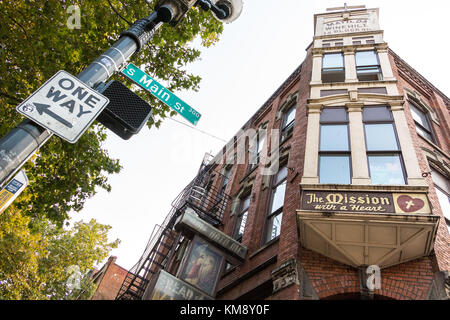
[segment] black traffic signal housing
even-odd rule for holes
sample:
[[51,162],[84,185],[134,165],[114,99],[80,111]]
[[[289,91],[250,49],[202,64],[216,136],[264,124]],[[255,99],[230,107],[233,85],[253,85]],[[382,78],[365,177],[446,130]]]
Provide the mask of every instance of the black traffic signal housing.
[[152,113],[152,109],[150,105],[136,94],[119,81],[114,80],[109,82],[103,87],[98,90],[111,101],[108,104],[96,120],[112,131],[123,139],[128,140],[132,135],[137,134],[148,120]]

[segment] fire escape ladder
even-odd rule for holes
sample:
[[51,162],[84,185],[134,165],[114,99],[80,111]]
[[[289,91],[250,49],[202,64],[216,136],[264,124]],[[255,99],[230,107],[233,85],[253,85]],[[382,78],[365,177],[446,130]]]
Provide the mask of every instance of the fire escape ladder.
[[167,216],[161,226],[155,226],[149,241],[143,254],[137,264],[130,269],[122,285],[116,298],[118,300],[138,300],[142,298],[150,280],[159,270],[167,268],[176,250],[176,245],[179,240],[180,234],[176,232],[173,228],[178,217],[184,213],[186,207],[191,207],[197,214],[202,219],[214,226],[221,225],[223,216],[227,205],[231,197],[213,186],[213,177],[222,176],[220,173],[213,170],[214,166],[204,160],[197,176],[183,190],[172,203],[172,208]]
[[132,300],[141,299],[152,276],[160,270],[165,268],[173,253],[174,244],[176,243],[177,237],[176,233],[170,229],[159,226],[159,229],[155,236],[157,241],[150,241],[151,245],[149,254],[144,254],[140,261],[128,273],[124,281],[118,294],[117,299],[126,300]]

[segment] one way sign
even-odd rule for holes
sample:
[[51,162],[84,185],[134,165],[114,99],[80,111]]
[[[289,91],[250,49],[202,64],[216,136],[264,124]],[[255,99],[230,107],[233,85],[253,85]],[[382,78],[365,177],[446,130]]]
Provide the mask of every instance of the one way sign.
[[17,111],[71,143],[75,143],[106,106],[109,102],[109,99],[86,85],[78,79],[65,71],[61,70],[46,82],[37,90],[19,105],[16,108]]

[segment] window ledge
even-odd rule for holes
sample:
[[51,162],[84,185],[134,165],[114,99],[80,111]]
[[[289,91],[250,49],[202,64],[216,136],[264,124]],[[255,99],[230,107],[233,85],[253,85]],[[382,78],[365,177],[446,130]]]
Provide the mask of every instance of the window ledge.
[[269,247],[273,245],[273,244],[278,242],[280,238],[280,236],[277,236],[277,237],[273,239],[266,243],[256,251],[250,255],[249,254],[249,259],[251,259]]
[[396,79],[391,80],[387,79],[383,79],[385,80],[367,81],[358,81],[336,82],[322,83],[324,82],[310,82],[310,86],[315,87],[328,86],[332,87],[336,86],[349,85],[356,85],[354,84],[363,85],[368,85],[376,83],[377,84],[384,84],[397,83]]
[[238,182],[241,183],[247,179],[259,166],[259,162],[256,166],[246,173],[244,177]]
[[231,267],[227,270],[224,271],[221,276],[221,279],[234,272],[237,268],[237,266],[233,266]]
[[293,135],[293,133],[290,134],[284,138],[285,139],[280,140],[279,147],[280,147],[285,144],[289,139],[290,141],[290,139]]
[[299,185],[302,190],[310,190],[331,191],[335,190],[344,191],[351,191],[355,190],[364,192],[365,191],[372,191],[403,192],[428,191],[428,186],[404,185],[358,185],[354,185],[322,184],[318,184],[300,183]]
[[448,154],[438,146],[437,147],[436,143],[428,139],[416,131],[417,135],[424,140],[424,141],[428,143],[433,147],[439,150],[441,153],[446,154]]

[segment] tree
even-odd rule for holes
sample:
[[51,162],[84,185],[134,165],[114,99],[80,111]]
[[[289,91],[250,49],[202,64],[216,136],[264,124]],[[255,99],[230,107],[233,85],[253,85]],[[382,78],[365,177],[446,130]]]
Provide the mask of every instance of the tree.
[[119,241],[108,242],[107,233],[110,227],[100,224],[93,220],[88,223],[78,222],[70,229],[64,229],[44,219],[35,220],[23,215],[14,207],[0,216],[0,299],[59,299],[72,299],[89,298],[95,288],[89,277],[89,273],[93,265],[97,264],[107,257],[111,249],[117,247]]
[[[147,15],[153,10],[156,0],[149,5],[142,1],[102,0],[63,1],[30,0],[26,1],[0,1],[0,62],[0,119],[9,119],[0,123],[0,138],[4,135],[23,118],[15,110],[15,106],[28,96],[56,72],[62,69],[76,75],[117,40],[120,32],[128,28],[132,22]],[[61,226],[67,218],[70,210],[81,211],[86,200],[94,195],[96,187],[110,190],[106,175],[119,172],[121,167],[118,160],[110,158],[106,150],[101,149],[108,133],[102,125],[96,124],[85,133],[76,144],[72,145],[54,136],[25,167],[31,184],[17,201],[18,207],[26,216],[47,218]],[[209,46],[216,42],[222,30],[222,24],[213,18],[211,13],[193,8],[176,28],[166,25],[162,27],[151,42],[132,59],[135,64],[145,67],[145,71],[162,81],[172,92],[181,89],[198,90],[200,77],[186,72],[182,67],[199,58],[200,51],[190,46],[189,42],[200,36],[203,46]],[[148,123],[148,127],[158,127],[163,119],[176,113],[152,97],[149,93],[139,92],[141,96],[150,101],[153,107],[153,116]],[[70,5],[78,5],[81,13],[80,29],[71,29],[66,26],[72,14],[68,10]]]

